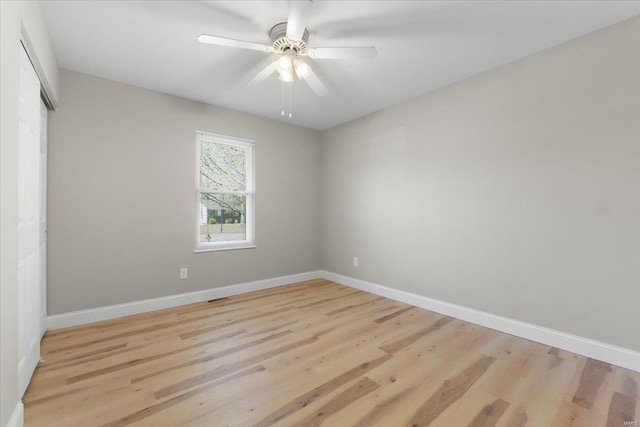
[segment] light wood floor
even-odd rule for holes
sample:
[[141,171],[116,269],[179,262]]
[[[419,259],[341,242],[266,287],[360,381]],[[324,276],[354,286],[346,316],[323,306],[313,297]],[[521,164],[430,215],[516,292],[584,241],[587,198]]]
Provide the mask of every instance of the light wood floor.
[[24,397],[26,426],[220,426],[425,426],[624,426],[626,422],[640,421],[639,385],[640,373],[624,369],[336,284],[325,280],[315,280],[268,290],[46,333],[42,343],[43,358]]

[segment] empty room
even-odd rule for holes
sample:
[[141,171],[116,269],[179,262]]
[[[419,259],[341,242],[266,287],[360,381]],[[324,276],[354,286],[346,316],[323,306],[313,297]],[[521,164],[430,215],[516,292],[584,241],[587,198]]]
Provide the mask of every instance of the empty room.
[[640,1],[476,1],[294,0],[212,1],[0,0],[0,189],[0,427],[214,426],[447,427],[640,426]]

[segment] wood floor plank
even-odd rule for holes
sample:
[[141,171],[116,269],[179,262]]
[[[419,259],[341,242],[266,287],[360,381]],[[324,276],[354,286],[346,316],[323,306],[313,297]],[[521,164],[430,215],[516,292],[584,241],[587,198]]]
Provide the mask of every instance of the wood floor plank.
[[613,391],[621,393],[631,397],[640,398],[640,373],[635,373],[632,371],[624,369],[616,369],[613,386]]
[[163,401],[159,403],[129,414],[123,417],[101,425],[100,427],[108,427],[125,426],[141,420],[157,413],[165,410],[183,401],[193,397],[204,391],[228,382],[238,378],[258,372],[264,371],[264,367],[259,365],[238,372],[190,391],[179,395],[171,399]]
[[[499,398],[483,391],[478,388],[477,382],[469,388],[462,398],[458,399],[439,415],[430,425],[430,427],[448,427],[453,425],[464,427],[475,420],[479,422],[483,420],[482,414],[485,407],[489,407]],[[504,417],[502,416],[496,419],[493,425],[495,425]],[[505,408],[506,413],[510,405]],[[491,370],[493,370],[495,365],[492,365]]]
[[354,403],[345,416],[345,425],[358,425],[362,427],[377,426],[405,425],[411,415],[424,401],[424,397],[432,395],[448,376],[452,376],[459,370],[459,366],[473,360],[473,354],[459,353],[454,359],[444,360],[420,347],[416,346],[404,349],[383,365],[371,371],[367,376],[380,384],[381,388],[375,394],[364,397],[361,401]]
[[[512,405],[521,407],[528,418],[527,425],[539,425],[543,426],[564,425],[555,423],[556,415],[562,408],[574,377],[579,373],[581,366],[574,360],[569,360],[559,365],[555,363],[555,356],[547,354],[547,349],[542,345],[523,340],[521,347],[514,352],[511,360],[505,359],[496,361],[494,369],[481,379],[478,386],[483,389],[490,390]],[[502,377],[495,375],[497,370],[504,370]],[[490,385],[493,381],[498,387]],[[594,426],[602,425],[594,422]]]
[[495,360],[488,356],[481,356],[476,362],[454,377],[449,380],[445,381],[441,387],[419,407],[407,425],[413,427],[427,426],[451,405],[461,398],[470,387],[482,376]]
[[[199,343],[178,349],[141,358],[132,359],[128,361],[86,372],[82,374],[67,378],[67,384],[72,384],[87,379],[112,373],[119,370],[131,368],[136,366],[180,353],[196,348],[201,347],[204,343],[208,344],[235,336],[245,330],[241,330],[230,333],[208,340],[203,343]],[[293,331],[287,330],[231,348],[206,356],[191,361],[186,363],[199,363],[215,359],[241,350],[253,346],[258,345],[291,333]],[[182,365],[173,365],[179,367]]]
[[365,415],[356,423],[352,425],[355,427],[369,427],[389,413],[395,410],[410,394],[414,393],[418,386],[414,386],[412,387],[406,388],[379,402]]
[[221,323],[219,323],[209,327],[198,329],[188,332],[183,333],[179,335],[181,339],[185,340],[199,335],[206,334],[210,332],[214,331],[231,326],[239,324],[245,321],[263,318],[289,311],[296,308],[293,306],[288,306],[279,309],[244,317]]
[[590,359],[585,362],[586,363],[581,375],[579,385],[572,400],[572,402],[588,409],[592,408],[600,388],[604,382],[607,375],[613,371],[610,364]]
[[526,409],[521,406],[517,406],[510,415],[504,415],[505,424],[501,424],[501,427],[525,427],[528,421],[528,417],[526,411]]
[[41,344],[42,359],[24,396],[26,427],[90,426],[186,426],[190,427],[272,425],[386,427],[405,425],[527,427],[598,427],[632,423],[640,418],[640,373],[603,363],[557,348],[550,347],[321,279],[65,329],[47,332]]
[[392,354],[409,345],[421,338],[427,335],[436,331],[447,324],[454,319],[445,315],[436,322],[428,327],[407,336],[385,345],[379,348],[385,351]]
[[522,385],[526,383],[523,380],[533,379],[534,376],[545,375],[548,371],[549,361],[554,357],[546,355],[546,347],[540,344],[521,340],[514,346],[509,346],[508,351],[512,353],[509,357],[496,360],[495,365],[496,368],[486,374],[484,380],[479,385],[480,388],[496,396],[499,396],[510,402],[518,401],[522,398],[523,394],[527,394],[527,390],[522,389]]
[[262,427],[269,426],[284,419],[293,413],[311,404],[321,397],[331,392],[341,386],[368,372],[391,358],[391,354],[369,361],[365,362],[356,367],[351,369],[319,386],[301,395],[283,406],[255,424],[254,427]]
[[177,330],[184,329],[196,329],[204,325],[210,324],[212,320],[218,317],[220,313],[211,312],[194,317],[186,317],[178,319],[174,318],[164,318],[162,322],[152,322],[152,319],[139,324],[133,323],[136,327],[127,329],[121,326],[115,329],[109,328],[96,328],[96,332],[87,339],[84,335],[76,336],[76,334],[72,334],[71,339],[66,339],[63,335],[60,340],[62,345],[52,347],[49,345],[43,347],[42,353],[47,355],[46,361],[54,361],[61,357],[69,357],[76,354],[74,352],[85,352],[88,346],[90,348],[100,344],[107,343],[114,345],[121,342],[125,342],[136,339],[140,336],[146,337],[150,335],[167,334],[171,334]]
[[[123,390],[131,390],[131,384],[125,379],[115,379],[96,385],[78,387],[74,389],[57,388],[57,392],[52,391],[53,398],[44,398],[37,401],[25,402],[25,426],[35,426],[66,425],[89,425],[95,425],[95,422],[85,422],[88,419],[97,417],[98,406],[113,400],[109,398],[118,392],[125,395],[130,393],[122,393]],[[92,411],[86,411],[87,401],[91,404]],[[150,399],[143,407],[154,402],[155,399]],[[132,400],[134,407],[141,402]]]
[[475,416],[467,426],[468,427],[491,427],[495,426],[507,409],[510,404],[502,399],[498,399],[489,405],[484,406],[480,412]]
[[119,350],[124,350],[128,347],[126,343],[121,343],[80,354],[44,364],[40,367],[44,370],[54,369],[77,364],[89,360],[97,360]]
[[[565,401],[559,407],[557,412],[553,418],[546,423],[546,425],[559,426],[587,426],[591,425],[596,426],[604,426],[606,422],[605,414],[596,413],[579,405]],[[537,419],[533,421],[539,421]]]
[[[377,325],[373,327],[369,319],[358,318],[354,319],[350,318],[342,319],[332,318],[327,320],[322,313],[321,318],[317,320],[324,329],[319,331],[314,328],[305,328],[308,332],[319,338],[318,344],[295,350],[289,354],[283,354],[277,360],[265,362],[267,368],[277,376],[284,371],[297,370],[299,366],[303,369],[312,369],[316,372],[331,375],[331,370],[345,363],[349,363],[354,353],[374,355],[378,354],[383,355],[384,351],[378,350],[375,343],[397,336],[397,329],[392,325]],[[337,365],[331,362],[339,359],[342,363]]]
[[635,419],[637,399],[634,397],[615,392],[612,397],[607,418],[607,427],[631,425],[636,421],[640,422],[640,420]]
[[374,320],[374,322],[380,324],[391,320],[405,313],[410,310],[414,309],[416,308],[412,306],[408,306],[399,310]]
[[373,304],[376,302],[385,299],[382,297],[378,297],[376,298],[372,298],[362,303],[358,303],[352,304],[333,310],[324,314],[328,316],[332,316],[346,312],[352,312],[354,309]]
[[267,333],[272,332],[295,325],[300,323],[300,320],[296,320],[284,322],[285,323],[280,323],[280,322],[273,326],[270,326],[264,329],[257,330],[253,332],[246,334],[245,337],[251,337],[264,334]]
[[288,344],[238,361],[220,366],[203,374],[193,377],[185,379],[171,386],[160,389],[156,393],[156,398],[162,398],[200,384],[216,379],[257,363],[261,362],[281,353],[288,351],[294,348],[315,342],[318,338],[311,337]]
[[495,359],[499,359],[495,347],[500,344],[497,341],[500,336],[497,332],[489,329],[480,327],[458,320],[454,320],[444,327],[422,339],[418,342],[425,346],[430,346],[428,351],[444,359],[453,359],[459,352],[475,352],[487,355],[492,355]]
[[297,427],[314,427],[318,426],[328,418],[354,402],[364,396],[380,387],[377,383],[365,377],[333,398],[327,403],[321,407],[313,414],[303,420],[291,425]]
[[337,300],[343,299],[351,296],[358,295],[362,295],[364,292],[357,290],[359,291],[352,291],[338,296],[326,298],[306,304],[297,306],[300,309],[306,309],[320,304],[325,305],[330,302],[334,302]]
[[43,396],[39,396],[34,393],[28,393],[23,400],[24,404],[31,408],[33,408],[44,403],[55,400],[62,400],[67,397],[73,395],[77,395],[91,388],[90,386],[83,386],[81,387],[64,389],[64,391],[51,393],[51,394]]

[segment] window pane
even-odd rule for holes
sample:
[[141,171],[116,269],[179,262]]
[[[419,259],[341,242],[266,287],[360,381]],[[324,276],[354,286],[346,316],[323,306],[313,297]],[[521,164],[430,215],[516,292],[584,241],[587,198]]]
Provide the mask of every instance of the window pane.
[[201,189],[213,191],[217,190],[226,191],[246,191],[246,148],[241,146],[237,146],[207,141],[201,141],[200,180]]
[[228,195],[224,195],[208,193],[203,193],[200,198],[200,243],[208,243],[232,241],[241,241],[246,240],[246,196]]

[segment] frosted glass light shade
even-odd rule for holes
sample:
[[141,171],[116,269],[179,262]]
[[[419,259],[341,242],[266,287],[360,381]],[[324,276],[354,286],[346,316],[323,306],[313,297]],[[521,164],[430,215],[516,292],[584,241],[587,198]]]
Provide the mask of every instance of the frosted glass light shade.
[[296,74],[300,80],[303,80],[310,75],[311,71],[312,71],[310,66],[300,58],[296,58],[294,62],[294,66]]
[[291,70],[284,70],[278,69],[279,77],[281,81],[290,83],[294,81],[293,76],[293,74]]
[[292,59],[290,55],[285,54],[285,55],[280,56],[280,57],[277,62],[277,66],[279,71],[290,71],[291,69],[292,63]]

